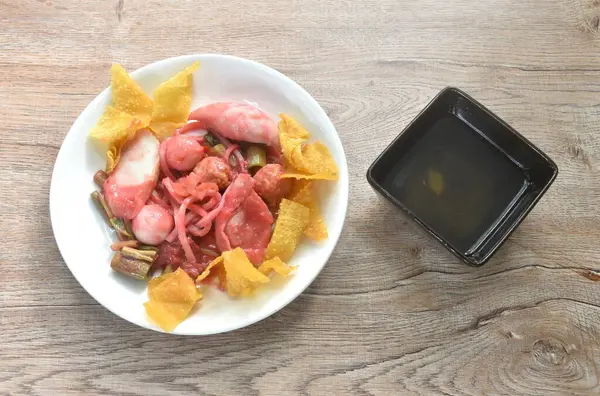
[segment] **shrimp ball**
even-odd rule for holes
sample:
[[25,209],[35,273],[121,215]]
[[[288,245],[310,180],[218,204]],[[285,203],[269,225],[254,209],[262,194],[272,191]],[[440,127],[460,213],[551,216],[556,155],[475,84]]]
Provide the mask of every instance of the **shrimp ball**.
[[277,205],[282,198],[289,193],[291,186],[291,179],[284,179],[281,177],[284,172],[282,166],[278,164],[267,164],[256,172],[254,176],[255,183],[254,188],[258,195],[262,197],[268,204],[273,206]]
[[138,214],[132,221],[132,229],[137,239],[144,244],[153,245],[158,245],[163,242],[174,227],[174,220],[172,216],[167,210],[160,206],[155,204],[149,204],[144,206]]
[[221,157],[211,157],[213,156],[205,158],[196,165],[193,171],[198,177],[199,181],[202,183],[216,183],[220,190],[228,187],[231,181],[231,168]]
[[204,148],[194,137],[182,135],[172,137],[167,143],[166,158],[167,165],[171,168],[181,171],[191,171],[197,163],[204,157]]

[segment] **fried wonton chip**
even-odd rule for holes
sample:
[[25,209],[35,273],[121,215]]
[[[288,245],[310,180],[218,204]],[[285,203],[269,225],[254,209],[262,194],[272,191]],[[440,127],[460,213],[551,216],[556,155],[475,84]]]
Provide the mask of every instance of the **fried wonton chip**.
[[221,256],[212,261],[203,272],[196,278],[196,284],[200,284],[210,276],[214,274],[219,278],[220,288],[226,290],[230,296],[248,296],[261,284],[269,282],[269,278],[255,267],[249,260],[246,254],[240,247],[224,252]]
[[107,106],[102,116],[90,133],[90,137],[104,144],[107,150],[106,172],[111,172],[116,166],[120,158],[120,151],[124,144],[139,129],[147,126],[150,122],[152,111],[152,102],[137,83],[127,73],[121,65],[113,64],[111,68],[111,105]]
[[309,206],[305,203],[313,199],[313,194],[312,190],[313,182],[310,180],[306,180],[300,179],[293,181],[292,186],[287,196],[287,200],[288,199],[306,206]]
[[121,149],[128,139],[134,135],[135,131],[141,127],[141,121],[127,113],[121,111],[111,106],[107,106],[106,110],[99,121],[90,132],[90,136],[100,142],[104,143],[107,147],[106,172],[108,173],[112,171],[120,159],[120,153]]
[[230,296],[248,296],[261,284],[268,283],[270,279],[254,267],[247,257],[244,251],[238,247],[233,250],[224,252],[223,255],[226,278],[226,287],[227,291]]
[[126,113],[139,120],[140,124],[145,127],[150,123],[153,105],[152,101],[141,88],[130,76],[120,64],[113,64],[111,68],[112,105],[122,112]]
[[217,285],[220,290],[222,291],[226,291],[227,284],[226,283],[226,275],[225,271],[224,266],[220,265],[222,266],[216,266],[211,273],[217,281]]
[[220,256],[215,259],[209,263],[209,264],[206,268],[196,279],[196,284],[199,284],[209,276],[214,267],[218,265],[223,263],[223,256]]
[[133,129],[138,125],[138,121],[135,117],[112,106],[107,106],[104,113],[96,125],[92,129],[89,136],[110,146],[123,141],[131,134]]
[[171,332],[188,316],[193,306],[188,303],[172,303],[151,300],[143,304],[147,314],[151,319],[154,322],[166,332]]
[[287,178],[338,180],[338,169],[327,147],[320,142],[307,143],[311,135],[296,120],[285,114],[280,114],[281,119],[279,123],[280,141],[282,148],[283,155],[286,161],[287,167],[282,177]]
[[150,127],[157,135],[160,139],[171,135],[179,127],[186,123],[190,110],[192,98],[192,89],[193,73],[199,69],[199,62],[195,62],[184,70],[157,87],[153,94],[154,105],[152,109],[152,119]]
[[278,216],[272,238],[267,248],[266,255],[267,260],[277,257],[284,261],[288,261],[292,255],[303,234],[305,229],[309,223],[310,215],[310,210],[305,206],[283,198],[281,202]]
[[148,289],[149,301],[144,304],[148,316],[159,326],[164,330],[169,332],[176,328],[188,315],[198,300],[203,297],[196,287],[192,279],[180,267],[177,271],[163,275],[153,279],[148,282]]
[[313,181],[305,180],[295,180],[293,186],[292,190],[288,196],[290,200],[296,202],[309,208],[310,212],[309,223],[304,231],[304,235],[315,241],[320,241],[328,238],[328,234],[327,229],[323,217],[322,217],[319,209],[318,202],[314,189]]
[[107,156],[106,171],[110,172],[115,168],[120,158],[121,149],[128,139],[132,137],[137,130],[148,127],[160,138],[171,135],[177,128],[186,122],[190,110],[192,91],[192,75],[199,67],[200,63],[196,62],[159,86],[154,92],[154,103],[142,89],[130,76],[120,64],[113,64],[111,68],[111,104],[106,109],[98,124],[90,131],[90,136],[105,145],[107,149]]
[[275,257],[262,263],[258,268],[260,272],[267,276],[273,271],[280,275],[285,276],[289,275],[297,267],[293,266],[290,266],[285,263],[278,257]]
[[122,146],[115,145],[111,145],[107,150],[106,155],[107,156],[106,161],[105,172],[108,173],[112,172],[120,159],[121,148]]

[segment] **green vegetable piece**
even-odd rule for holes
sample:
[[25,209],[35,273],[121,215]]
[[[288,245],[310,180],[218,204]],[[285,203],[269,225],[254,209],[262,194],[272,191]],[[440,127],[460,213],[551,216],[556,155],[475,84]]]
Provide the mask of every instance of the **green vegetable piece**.
[[204,137],[206,141],[209,145],[214,147],[215,146],[218,144],[219,144],[219,140],[215,137],[209,133],[207,133]]
[[156,251],[146,250],[139,250],[126,246],[121,249],[121,254],[126,257],[133,259],[146,261],[152,263],[156,257],[158,253]]
[[96,172],[93,177],[95,183],[101,188],[103,188],[104,183],[108,177],[108,175],[104,170],[100,170]]
[[96,204],[98,208],[103,214],[108,223],[112,225],[110,220],[115,219],[114,215],[108,206],[106,200],[105,200],[103,195],[99,191],[95,191],[91,193],[91,197],[94,201]]
[[119,272],[125,275],[136,279],[143,280],[147,278],[151,265],[149,262],[132,258],[125,255],[120,252],[116,252],[111,261],[111,268],[115,271]]
[[257,168],[261,168],[266,165],[266,151],[264,147],[256,145],[251,145],[248,149],[247,153],[248,169]]
[[213,150],[220,155],[222,155],[225,153],[226,149],[224,145],[219,143],[214,146],[213,145]]

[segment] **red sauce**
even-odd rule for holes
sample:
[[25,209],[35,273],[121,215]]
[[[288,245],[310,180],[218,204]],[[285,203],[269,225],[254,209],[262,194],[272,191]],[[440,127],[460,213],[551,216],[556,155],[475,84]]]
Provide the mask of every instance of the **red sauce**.
[[196,263],[190,263],[186,260],[184,251],[179,241],[170,242],[165,242],[160,245],[158,255],[154,265],[155,269],[163,269],[168,265],[174,270],[180,267],[194,280],[200,273],[202,273],[209,263],[221,254],[216,245],[214,232],[211,232],[202,238],[189,238],[191,248],[196,259]]

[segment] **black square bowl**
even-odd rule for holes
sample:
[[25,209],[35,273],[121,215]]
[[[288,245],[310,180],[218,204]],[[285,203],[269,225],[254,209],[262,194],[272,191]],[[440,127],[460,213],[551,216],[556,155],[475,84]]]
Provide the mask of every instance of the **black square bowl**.
[[[558,171],[556,164],[545,154],[515,130],[475,100],[456,88],[446,88],[440,92],[388,147],[379,156],[370,167],[367,174],[368,181],[374,189],[417,223],[455,255],[468,264],[477,266],[485,264],[532,209],[556,178]],[[464,238],[456,236],[464,231],[460,227],[465,229]]]

